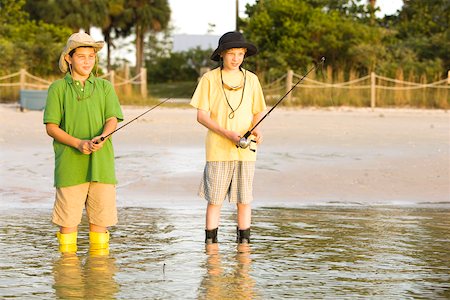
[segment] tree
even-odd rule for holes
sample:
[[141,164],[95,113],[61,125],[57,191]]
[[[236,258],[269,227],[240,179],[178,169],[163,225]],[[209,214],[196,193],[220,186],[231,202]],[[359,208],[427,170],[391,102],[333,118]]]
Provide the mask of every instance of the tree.
[[149,33],[149,44],[148,51],[145,62],[149,81],[153,83],[181,81],[196,81],[201,74],[201,68],[206,67],[213,68],[218,64],[208,59],[214,49],[201,50],[199,47],[180,52],[172,52],[172,43],[170,33],[167,29],[162,37],[160,34]]
[[[260,53],[256,58],[258,68],[277,74],[284,73],[287,68],[297,70],[303,73],[311,63],[319,60],[322,56],[326,56],[326,63],[336,69],[342,70],[359,69],[363,74],[374,68],[376,58],[384,51],[382,43],[383,31],[376,27],[370,26],[364,21],[356,19],[356,15],[350,14],[352,6],[344,8],[337,5],[349,1],[313,0],[304,1],[300,0],[265,0],[259,1],[253,6],[247,6],[247,13],[249,17],[244,23],[244,32],[248,39],[256,43],[260,49]],[[329,6],[325,7],[318,5],[329,2]],[[355,12],[362,7],[354,6]],[[369,49],[372,51],[365,53],[364,49]],[[374,44],[378,47],[369,47]]]
[[62,1],[42,0],[27,0],[26,4],[24,8],[30,14],[31,18],[37,21],[41,20],[47,23],[68,27],[72,29],[72,32],[77,32],[82,29],[89,34],[91,27],[97,27],[101,29],[107,46],[107,68],[109,71],[111,63],[110,59],[111,55],[111,49],[113,45],[112,32],[121,30],[121,27],[126,26],[123,14],[124,10],[125,0],[93,0],[89,1],[73,0]]
[[71,28],[73,32],[77,32],[82,29],[89,34],[91,26],[101,24],[107,11],[109,0],[92,0],[88,1],[78,0],[56,1],[52,0],[27,0],[24,8],[33,20],[41,20],[47,23],[52,24],[59,25]]
[[21,68],[26,68],[29,72],[40,75],[58,74],[59,72],[57,61],[70,31],[68,28],[57,26],[40,21],[34,21],[29,19],[29,15],[22,9],[25,4],[25,0],[14,1],[10,0],[0,0],[0,53],[2,53],[2,60],[0,60],[0,72],[10,72],[17,71]]
[[160,32],[166,29],[170,20],[171,11],[167,0],[131,0],[127,2],[127,6],[132,12],[133,16],[129,24],[133,25],[136,38],[136,72],[139,73],[144,61],[144,55],[145,37],[148,32]]
[[117,36],[124,31],[130,32],[130,28],[128,28],[127,14],[125,8],[125,0],[112,0],[108,1],[106,0],[107,12],[104,14],[103,19],[100,23],[96,24],[101,28],[107,47],[107,70],[110,71],[111,69],[111,48],[114,47],[112,32],[116,32],[115,36]]
[[450,20],[450,5],[448,0],[443,0],[415,1],[410,0],[404,2],[403,8],[399,15],[396,27],[398,31],[397,37],[402,40],[405,46],[409,48],[414,49],[421,61],[432,61],[439,58],[442,62],[442,67],[445,72],[450,66]]

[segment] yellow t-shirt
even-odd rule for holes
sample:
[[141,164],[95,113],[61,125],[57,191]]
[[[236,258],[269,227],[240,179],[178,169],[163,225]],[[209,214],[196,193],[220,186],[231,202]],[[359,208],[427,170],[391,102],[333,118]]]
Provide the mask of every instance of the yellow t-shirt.
[[[245,86],[237,90],[231,91],[222,87],[220,68],[217,68],[204,74],[198,84],[190,103],[194,107],[209,112],[211,119],[223,128],[237,132],[243,136],[247,131],[251,129],[253,116],[265,110],[266,106],[261,86],[257,76],[252,72],[242,69],[245,75]],[[231,141],[217,134],[210,130],[208,130],[206,138],[206,161],[256,161],[256,153],[247,149],[238,148]],[[229,115],[232,111],[227,102],[227,98],[231,107],[235,110],[234,117],[230,119]],[[253,142],[251,148],[256,148]],[[243,98],[241,95],[244,90]]]

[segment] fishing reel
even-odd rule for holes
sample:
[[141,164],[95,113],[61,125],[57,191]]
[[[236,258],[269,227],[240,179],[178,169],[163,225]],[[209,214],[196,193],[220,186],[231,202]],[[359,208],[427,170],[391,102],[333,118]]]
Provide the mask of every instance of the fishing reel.
[[244,149],[249,148],[250,151],[256,152],[256,149],[252,149],[251,147],[251,143],[256,143],[256,141],[252,139],[249,138],[249,137],[251,134],[251,132],[248,132],[242,137],[241,138],[236,146],[237,147]]

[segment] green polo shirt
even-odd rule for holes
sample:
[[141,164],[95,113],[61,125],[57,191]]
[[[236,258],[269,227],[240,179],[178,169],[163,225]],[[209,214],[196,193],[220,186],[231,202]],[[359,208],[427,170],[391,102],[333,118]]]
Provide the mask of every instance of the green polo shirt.
[[[83,87],[79,81],[74,81],[68,72],[65,77],[52,83],[49,88],[44,115],[44,123],[52,123],[57,125],[68,134],[79,139],[89,140],[101,134],[105,123],[108,118],[115,117],[120,121],[124,120],[118,98],[110,81],[98,78],[91,74]],[[82,153],[77,149],[58,142],[54,139],[53,144],[55,155],[54,183],[57,188],[76,185],[92,181],[111,184],[117,184],[115,173],[113,144],[110,136],[105,142],[101,149],[88,155]]]

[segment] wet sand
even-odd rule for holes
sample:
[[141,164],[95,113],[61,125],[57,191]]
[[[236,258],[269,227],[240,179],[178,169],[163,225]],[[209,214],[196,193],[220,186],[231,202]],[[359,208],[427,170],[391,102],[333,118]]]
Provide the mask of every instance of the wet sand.
[[[450,203],[450,114],[442,110],[392,109],[360,109],[348,108],[326,109],[277,109],[263,122],[264,142],[258,150],[258,159],[254,185],[255,206],[267,206],[340,205],[354,204],[373,205],[396,204],[400,205]],[[158,108],[115,134],[114,141],[117,160],[116,170],[119,181],[117,192],[119,206],[158,207],[178,206],[183,207],[204,206],[203,201],[196,194],[204,163],[204,137],[207,131],[196,122],[196,110],[189,109]],[[50,138],[46,134],[41,111],[20,112],[16,105],[0,104],[0,112],[3,117],[3,125],[0,129],[0,158],[2,166],[0,173],[0,208],[17,207],[51,207],[53,202],[53,151]],[[125,122],[144,112],[147,107],[125,107],[124,110]]]

